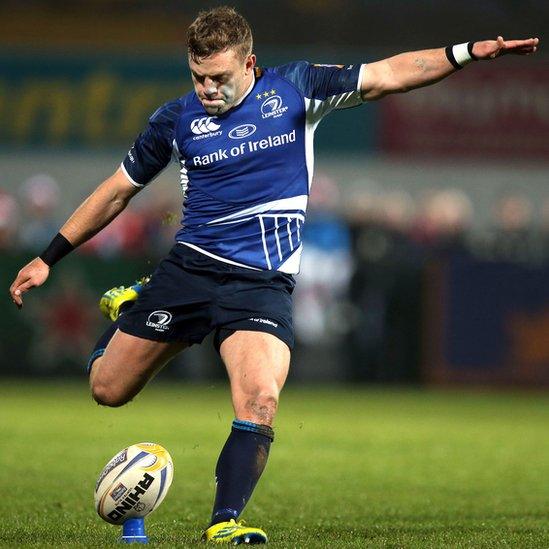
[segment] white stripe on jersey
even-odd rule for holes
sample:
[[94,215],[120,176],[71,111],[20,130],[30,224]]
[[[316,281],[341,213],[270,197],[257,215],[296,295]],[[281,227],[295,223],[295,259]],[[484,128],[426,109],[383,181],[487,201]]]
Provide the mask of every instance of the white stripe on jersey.
[[287,219],[287,226],[288,238],[290,246],[290,249],[293,253],[294,248],[292,239],[291,234],[291,226],[290,226],[292,218],[288,216]]
[[261,227],[262,240],[264,252],[268,268],[270,270],[272,269],[272,265],[270,261],[267,244],[266,239],[266,233],[264,224],[262,216],[258,216]]
[[129,174],[126,169],[123,163],[121,163],[120,167],[130,183],[136,187],[139,188],[143,188],[145,185],[137,183]]
[[261,269],[230,260],[216,255],[201,248],[193,244],[182,241],[177,241],[178,244],[184,245],[221,262],[245,268],[256,271],[261,271]]
[[179,161],[180,169],[180,185],[183,196],[184,196],[185,198],[188,187],[189,179],[187,173],[187,169],[185,164],[185,160],[181,157]]
[[207,225],[216,224],[252,214],[259,214],[279,210],[300,210],[304,212],[306,211],[308,197],[306,194],[293,197],[277,200],[253,206],[230,215],[215,219],[208,222]]
[[299,248],[283,263],[277,268],[278,271],[283,272],[289,274],[297,274],[299,271],[299,267],[303,248],[301,244],[300,244]]
[[181,189],[184,199],[185,199],[189,181],[188,172],[186,166],[184,157],[180,154],[177,143],[175,138],[172,143],[172,157],[179,163],[180,171],[180,185]]
[[275,222],[275,237],[279,259],[281,262],[283,257],[281,248],[279,235],[278,232],[279,227],[278,220],[278,216],[274,216]]

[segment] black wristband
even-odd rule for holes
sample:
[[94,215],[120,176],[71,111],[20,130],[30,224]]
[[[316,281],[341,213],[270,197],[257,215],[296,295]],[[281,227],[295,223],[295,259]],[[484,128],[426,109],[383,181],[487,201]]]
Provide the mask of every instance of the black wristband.
[[459,70],[463,68],[457,61],[454,56],[453,51],[453,46],[447,46],[445,49],[445,53],[449,62],[453,65],[456,70]]
[[469,53],[469,54],[474,61],[478,61],[478,57],[473,53],[473,47],[475,43],[476,42],[472,41],[467,44],[467,49]]
[[76,248],[60,233],[57,233],[48,246],[39,256],[48,266],[52,266]]

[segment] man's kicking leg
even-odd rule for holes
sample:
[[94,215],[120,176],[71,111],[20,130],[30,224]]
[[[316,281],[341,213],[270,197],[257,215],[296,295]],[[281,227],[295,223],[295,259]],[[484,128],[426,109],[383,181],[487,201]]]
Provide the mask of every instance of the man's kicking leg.
[[98,341],[88,364],[91,391],[94,399],[100,404],[108,406],[121,406],[133,398],[156,373],[174,356],[186,347],[186,344],[178,342],[172,343],[154,341],[127,334],[118,330],[118,317],[133,306],[143,288],[149,281],[151,277],[144,277],[128,288],[122,286],[111,289],[101,297],[100,308],[104,315],[114,321]]
[[116,407],[121,406],[133,398],[145,385],[169,360],[186,347],[184,343],[176,343],[158,342],[137,337],[117,330],[108,344],[103,355],[95,359],[91,365],[90,376],[90,386],[93,398],[101,405]]
[[210,527],[204,533],[204,540],[231,543],[266,543],[267,537],[263,530],[240,525],[236,522],[249,499],[265,467],[274,433],[272,427],[277,408],[279,395],[288,374],[290,358],[290,351],[287,345],[271,334],[248,331],[237,331],[221,344],[220,353],[228,371],[235,414],[231,432],[220,454],[216,468],[216,494]]

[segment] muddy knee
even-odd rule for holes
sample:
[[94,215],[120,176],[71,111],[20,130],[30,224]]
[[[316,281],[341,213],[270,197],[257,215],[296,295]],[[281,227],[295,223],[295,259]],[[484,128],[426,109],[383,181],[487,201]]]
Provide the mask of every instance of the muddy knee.
[[277,410],[278,402],[278,395],[271,392],[259,392],[247,396],[243,404],[241,411],[246,417],[244,418],[259,424],[272,426],[273,421]]

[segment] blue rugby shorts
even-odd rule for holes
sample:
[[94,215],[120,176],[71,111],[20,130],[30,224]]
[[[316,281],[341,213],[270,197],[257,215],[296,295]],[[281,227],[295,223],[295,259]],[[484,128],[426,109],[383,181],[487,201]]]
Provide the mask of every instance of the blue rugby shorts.
[[293,349],[294,339],[292,316],[292,294],[295,284],[294,276],[276,271],[258,271],[221,262],[182,244],[176,244],[155,270],[150,281],[143,289],[134,306],[118,318],[118,326],[121,331],[142,338],[163,342],[182,341],[190,345],[201,342],[210,332],[215,331],[214,344],[219,352],[220,344],[235,331],[242,330],[265,332],[274,335]]

